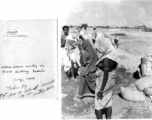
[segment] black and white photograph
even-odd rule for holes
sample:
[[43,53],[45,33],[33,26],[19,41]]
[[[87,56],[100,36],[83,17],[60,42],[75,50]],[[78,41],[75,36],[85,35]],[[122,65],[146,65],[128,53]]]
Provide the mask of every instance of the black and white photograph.
[[59,40],[60,44],[59,49],[61,63],[59,66],[61,70],[61,109],[62,119],[148,119],[152,118],[152,0],[102,0],[100,1],[77,1],[65,3],[64,14],[62,14],[61,22],[60,31],[61,35]]

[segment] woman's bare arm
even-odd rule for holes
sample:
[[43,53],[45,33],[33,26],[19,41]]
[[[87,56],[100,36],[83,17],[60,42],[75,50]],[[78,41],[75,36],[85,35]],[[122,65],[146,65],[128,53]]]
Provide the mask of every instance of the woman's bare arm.
[[111,59],[105,58],[104,60],[103,58],[102,65],[100,65],[101,69],[104,73],[102,85],[100,89],[100,91],[103,91],[105,87],[108,80],[109,72],[113,70],[114,69],[115,69],[116,64],[115,66],[116,62],[112,61]]
[[108,77],[109,73],[107,69],[105,72],[104,70],[104,75],[102,84],[100,90],[100,91],[104,91],[104,89],[106,85],[108,80]]

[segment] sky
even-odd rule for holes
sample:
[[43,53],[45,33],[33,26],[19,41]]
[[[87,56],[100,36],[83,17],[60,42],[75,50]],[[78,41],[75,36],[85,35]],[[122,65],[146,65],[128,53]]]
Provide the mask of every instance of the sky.
[[70,25],[80,25],[83,23],[88,23],[88,25],[96,26],[100,25],[98,26],[128,26],[145,25],[148,27],[152,27],[152,0],[108,0],[104,1],[81,1],[67,2],[63,9],[62,16],[61,14],[62,22],[60,23]]

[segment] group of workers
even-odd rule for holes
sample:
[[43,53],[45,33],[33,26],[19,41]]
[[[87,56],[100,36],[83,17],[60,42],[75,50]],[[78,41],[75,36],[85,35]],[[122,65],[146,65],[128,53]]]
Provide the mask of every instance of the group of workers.
[[[95,114],[97,118],[98,119],[102,119],[103,114],[105,114],[106,118],[107,119],[111,119],[112,113],[112,93],[113,87],[115,83],[115,71],[118,64],[117,60],[115,56],[115,50],[113,45],[110,39],[103,37],[104,41],[110,46],[106,47],[104,46],[102,38],[97,36],[96,28],[94,28],[92,33],[92,37],[90,38],[86,30],[87,26],[82,26],[78,28],[76,34],[74,38],[73,37],[69,32],[69,27],[67,26],[63,26],[63,35],[61,36],[61,40],[62,62],[63,67],[68,79],[67,82],[71,78],[72,80],[76,80],[76,76],[78,76],[79,80],[79,89],[78,93],[75,97],[75,100],[79,100],[86,96],[95,96]],[[76,57],[74,52],[77,47],[79,51],[79,52],[78,56],[77,55]],[[79,61],[75,59],[78,57],[79,59]]]

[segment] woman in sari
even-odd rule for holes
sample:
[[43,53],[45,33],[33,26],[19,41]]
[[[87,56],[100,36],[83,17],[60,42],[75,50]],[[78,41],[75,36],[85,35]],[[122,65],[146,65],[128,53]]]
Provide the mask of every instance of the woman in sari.
[[111,44],[110,40],[109,40],[106,38],[100,38],[96,40],[95,46],[98,53],[99,60],[96,64],[96,66],[98,69],[98,71],[96,73],[97,77],[96,81],[95,98],[95,112],[97,119],[102,119],[102,115],[105,114],[106,118],[107,119],[111,119],[112,113],[112,94],[113,88],[115,84],[115,70],[118,64],[117,61],[114,47]]
[[79,98],[78,99],[82,98],[86,96],[94,96],[95,89],[95,85],[96,75],[95,76],[96,67],[95,65],[98,60],[98,58],[97,54],[95,50],[89,41],[82,36],[80,34],[80,39],[82,40],[81,43],[78,48],[79,48],[80,52],[80,63],[81,65],[79,78],[80,80],[79,86],[79,90],[78,94],[75,99]]

